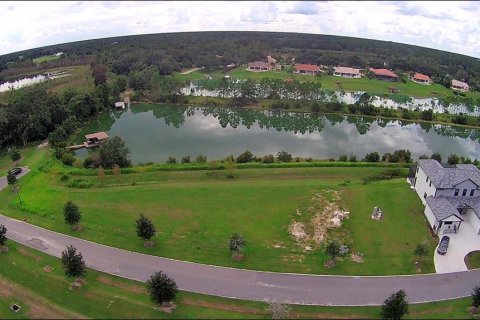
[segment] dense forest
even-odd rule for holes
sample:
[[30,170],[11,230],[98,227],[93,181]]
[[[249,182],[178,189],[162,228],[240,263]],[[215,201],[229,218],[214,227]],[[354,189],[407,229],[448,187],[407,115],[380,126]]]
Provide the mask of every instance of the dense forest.
[[127,36],[83,41],[56,45],[23,51],[0,56],[0,81],[10,75],[9,68],[41,68],[31,61],[35,58],[60,52],[65,52],[63,59],[76,60],[94,57],[97,63],[105,64],[113,73],[127,76],[155,65],[162,76],[186,68],[202,66],[207,70],[222,69],[227,65],[233,63],[237,65],[258,59],[264,59],[266,55],[271,55],[281,62],[291,63],[293,57],[296,63],[307,63],[329,65],[343,65],[362,68],[370,66],[376,68],[387,67],[393,70],[416,71],[430,75],[434,81],[448,86],[452,78],[467,81],[474,90],[480,90],[480,64],[479,59],[463,55],[416,46],[384,41],[325,35],[265,32],[188,32]]

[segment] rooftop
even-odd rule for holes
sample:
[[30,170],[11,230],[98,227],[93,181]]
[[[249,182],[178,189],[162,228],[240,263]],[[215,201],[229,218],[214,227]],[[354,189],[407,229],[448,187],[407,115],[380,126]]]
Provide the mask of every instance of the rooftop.
[[419,165],[426,174],[436,188],[446,189],[453,188],[460,183],[469,179],[478,186],[480,186],[480,171],[472,164],[458,164],[452,167],[444,167],[437,161],[433,159],[421,159],[418,163]]
[[268,63],[263,61],[256,61],[248,63],[248,67],[258,67],[256,68],[264,67],[268,67]]
[[460,87],[464,87],[468,88],[469,87],[467,83],[453,79],[451,85],[454,86]]
[[108,134],[105,132],[98,132],[94,133],[85,135],[85,137],[87,140],[94,139],[103,140],[109,138]]
[[398,76],[390,70],[386,69],[378,69],[370,68],[370,72],[371,71],[377,76],[383,76],[395,78],[398,78]]
[[459,219],[464,220],[460,216],[459,212],[457,211],[457,207],[452,204],[447,197],[442,196],[438,197],[428,196],[426,199],[426,203],[430,208],[438,221],[441,221],[453,215],[457,216]]
[[416,79],[426,81],[431,81],[431,78],[429,76],[419,73],[415,73],[413,78]]
[[315,65],[307,64],[298,64],[293,67],[298,70],[313,71],[320,71],[319,67]]
[[337,73],[353,74],[358,75],[360,74],[360,69],[353,68],[349,67],[345,67],[337,66],[339,67],[334,67],[334,72]]

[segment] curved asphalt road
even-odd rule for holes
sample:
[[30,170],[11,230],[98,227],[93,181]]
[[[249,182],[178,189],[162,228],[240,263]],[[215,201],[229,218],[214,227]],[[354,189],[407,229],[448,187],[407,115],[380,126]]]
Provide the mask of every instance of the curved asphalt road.
[[388,295],[400,289],[405,289],[409,302],[414,303],[455,298],[470,295],[473,287],[480,284],[480,270],[441,274],[408,276],[366,277],[304,275],[254,271],[212,266],[169,259],[137,253],[106,246],[57,233],[0,215],[0,224],[6,225],[8,238],[58,258],[67,245],[72,244],[83,254],[88,267],[104,272],[136,280],[146,281],[152,273],[161,270],[165,272],[176,281],[180,289],[205,294],[242,299],[264,301],[276,301],[293,304],[352,306],[365,305],[381,305]]

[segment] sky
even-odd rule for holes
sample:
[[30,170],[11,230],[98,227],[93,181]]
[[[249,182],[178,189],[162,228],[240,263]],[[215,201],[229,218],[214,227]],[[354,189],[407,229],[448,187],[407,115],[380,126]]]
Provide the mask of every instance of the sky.
[[398,42],[428,47],[467,55],[480,58],[480,2],[472,1],[421,1],[417,2],[403,1],[248,1],[241,2],[225,1],[200,1],[196,2],[182,1],[44,1],[28,2],[0,1],[0,20],[2,24],[0,31],[0,55],[27,49],[68,42],[99,38],[137,34],[194,31],[272,31],[338,35]]

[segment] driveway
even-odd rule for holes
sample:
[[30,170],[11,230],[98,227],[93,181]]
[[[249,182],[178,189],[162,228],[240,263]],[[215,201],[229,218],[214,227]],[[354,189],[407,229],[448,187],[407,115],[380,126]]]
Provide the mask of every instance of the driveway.
[[111,274],[144,282],[155,272],[161,270],[173,278],[182,290],[218,296],[259,301],[276,301],[293,304],[343,306],[380,305],[391,294],[401,289],[405,290],[410,303],[428,302],[470,296],[473,287],[479,284],[480,270],[441,274],[402,276],[367,277],[357,276],[336,276],[293,274],[256,271],[214,266],[170,259],[123,250],[72,237],[34,226],[27,223],[0,215],[0,223],[7,227],[7,238],[58,258],[67,245],[72,244],[82,253],[88,267]]
[[[478,235],[470,223],[467,217],[462,216],[465,220],[460,227],[457,234],[447,234],[450,238],[449,246],[446,254],[442,256],[437,253],[436,248],[434,255],[434,262],[436,273],[442,273],[464,271],[468,270],[464,262],[464,259],[467,254],[472,251],[480,250],[480,235]],[[443,235],[440,236],[440,240],[441,238]]]
[[[0,191],[1,191],[8,186],[8,182],[6,176],[4,176],[0,178]],[[18,179],[19,179],[30,172],[30,171],[31,170],[26,167],[20,167],[22,168],[22,172],[20,174],[16,175],[18,181]]]

